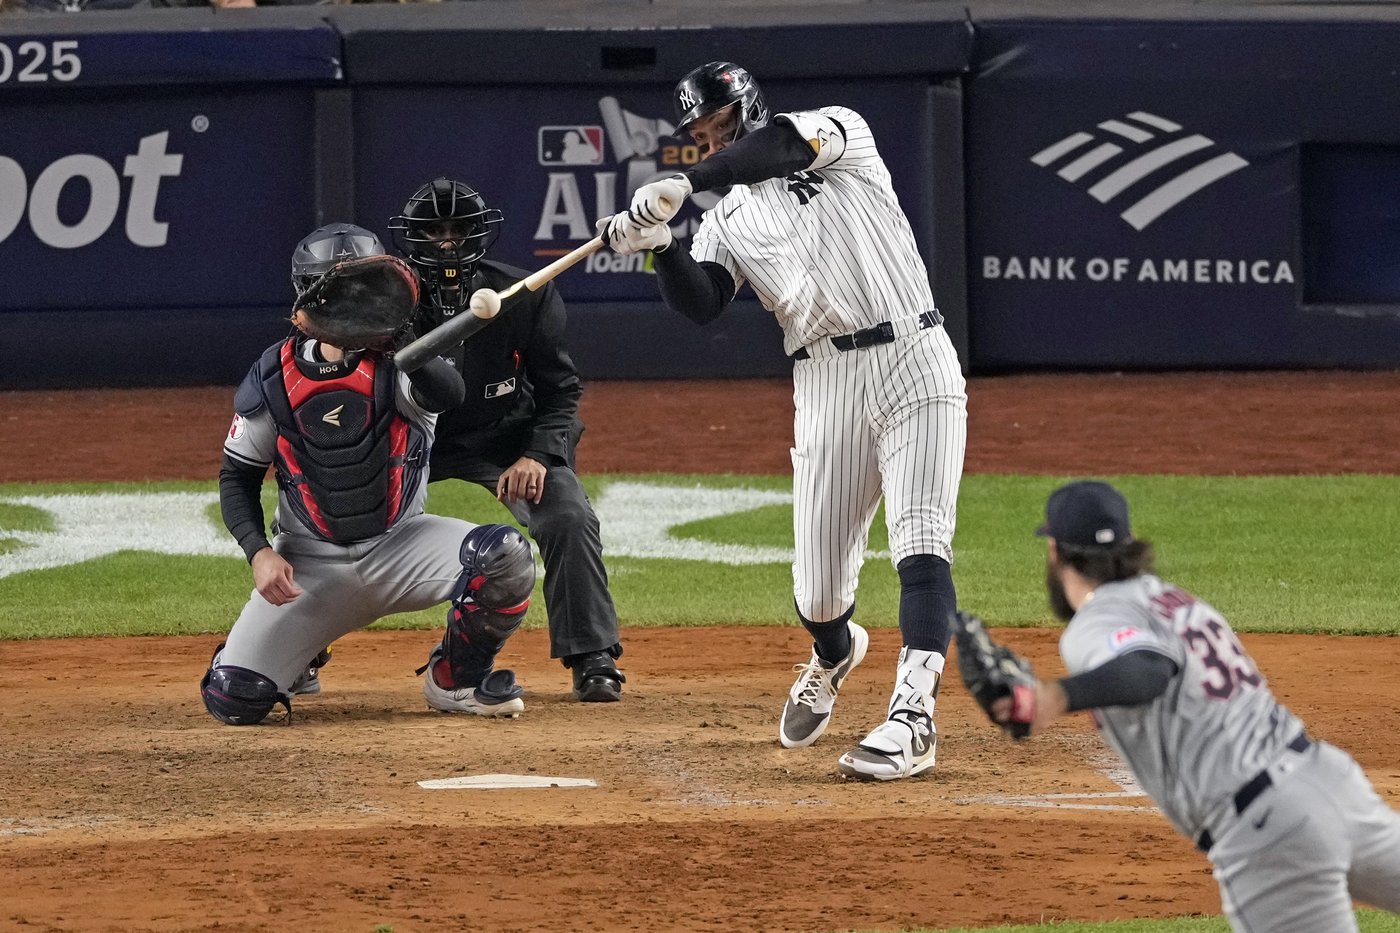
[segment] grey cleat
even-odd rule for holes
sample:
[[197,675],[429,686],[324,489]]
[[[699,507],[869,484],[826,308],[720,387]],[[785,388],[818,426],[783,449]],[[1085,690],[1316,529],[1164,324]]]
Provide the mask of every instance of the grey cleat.
[[827,728],[837,695],[847,676],[863,659],[868,649],[869,637],[864,629],[852,621],[847,621],[851,639],[850,653],[833,667],[827,667],[814,650],[808,663],[793,667],[800,674],[789,692],[780,723],[780,740],[783,747],[793,748],[809,746],[819,738]]

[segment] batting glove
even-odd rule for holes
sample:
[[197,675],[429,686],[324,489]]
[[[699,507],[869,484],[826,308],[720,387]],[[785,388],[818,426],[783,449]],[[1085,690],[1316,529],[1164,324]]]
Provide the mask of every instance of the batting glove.
[[634,194],[629,211],[643,227],[668,223],[678,212],[686,198],[692,193],[692,184],[685,175],[679,174],[639,187]]
[[642,225],[630,216],[627,211],[598,221],[598,229],[610,247],[616,252],[623,255],[635,253],[644,250],[663,250],[672,243],[673,237],[669,226],[664,223],[653,225]]

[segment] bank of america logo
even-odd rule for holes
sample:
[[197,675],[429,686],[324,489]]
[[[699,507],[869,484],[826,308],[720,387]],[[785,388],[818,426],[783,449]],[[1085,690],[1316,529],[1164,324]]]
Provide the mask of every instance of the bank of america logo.
[[1183,135],[1183,126],[1142,110],[1128,114],[1123,120],[1111,119],[1097,125],[1107,136],[1078,131],[1035,154],[1030,161],[1039,166],[1056,169],[1056,174],[1072,184],[1088,184],[1087,193],[1103,204],[1115,202],[1126,204],[1119,217],[1140,231],[1190,196],[1250,163],[1232,151],[1199,160],[1216,143],[1200,134]]

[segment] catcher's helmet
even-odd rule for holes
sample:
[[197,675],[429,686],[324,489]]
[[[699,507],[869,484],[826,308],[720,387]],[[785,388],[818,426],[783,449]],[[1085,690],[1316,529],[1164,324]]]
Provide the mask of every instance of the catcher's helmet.
[[301,295],[318,279],[341,261],[385,254],[385,250],[379,238],[369,230],[348,223],[336,223],[319,228],[301,240],[296,246],[292,259],[291,280],[297,294]]
[[770,112],[758,83],[747,70],[730,62],[719,61],[708,63],[693,70],[680,80],[675,89],[674,98],[678,127],[684,129],[698,119],[737,102],[740,110],[740,124],[735,138],[764,126],[769,122]]
[[434,310],[449,316],[466,307],[471,291],[470,285],[477,265],[494,241],[503,218],[500,210],[487,208],[480,194],[465,183],[440,177],[416,190],[399,215],[392,218],[389,224],[396,247],[421,275]]

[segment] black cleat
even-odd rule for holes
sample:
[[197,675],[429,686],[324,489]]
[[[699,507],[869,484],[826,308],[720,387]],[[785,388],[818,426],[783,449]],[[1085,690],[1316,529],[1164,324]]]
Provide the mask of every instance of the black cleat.
[[572,670],[573,696],[581,702],[615,702],[621,699],[622,684],[627,680],[618,669],[612,655],[606,650],[571,656],[565,660],[565,665]]

